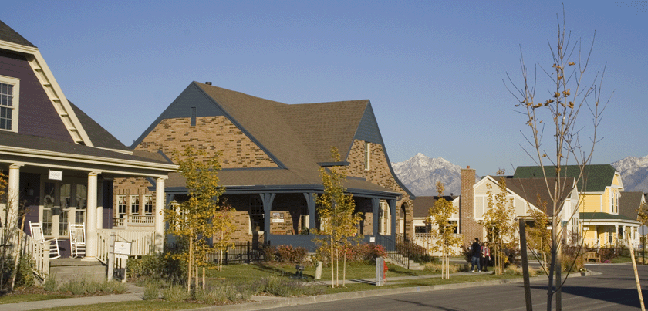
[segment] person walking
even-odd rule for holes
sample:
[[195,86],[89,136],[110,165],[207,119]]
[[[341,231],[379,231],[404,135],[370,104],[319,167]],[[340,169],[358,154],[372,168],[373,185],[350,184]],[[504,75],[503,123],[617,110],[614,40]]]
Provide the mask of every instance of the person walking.
[[491,254],[490,249],[488,245],[488,242],[484,242],[483,245],[482,249],[483,255],[482,267],[482,271],[486,272],[488,271],[488,267],[490,264],[491,258]]
[[480,260],[482,249],[481,251],[481,246],[479,243],[479,239],[475,237],[475,241],[472,243],[471,248],[472,257],[471,260],[471,272],[478,272],[476,271],[474,270],[475,264],[477,267],[479,272],[481,272],[481,264]]

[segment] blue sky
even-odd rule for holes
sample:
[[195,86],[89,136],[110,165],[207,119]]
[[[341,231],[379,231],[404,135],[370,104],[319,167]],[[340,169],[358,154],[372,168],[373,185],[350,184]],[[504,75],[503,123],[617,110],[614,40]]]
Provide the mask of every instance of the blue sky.
[[[495,173],[501,167],[511,174],[514,166],[534,164],[522,149],[525,118],[514,110],[515,99],[508,93],[503,82],[508,72],[519,82],[520,45],[528,66],[535,63],[552,65],[548,44],[556,42],[557,14],[563,10],[560,1],[251,1],[194,1],[25,1],[5,2],[0,18],[39,48],[67,97],[124,143],[129,146],[192,81],[209,81],[218,86],[285,103],[321,102],[369,98],[374,109],[391,161],[401,162],[419,153],[432,157],[441,157],[455,164],[474,167],[479,175]],[[648,84],[648,1],[564,1],[568,29],[587,46],[596,30],[596,40],[590,67],[591,72],[607,67],[602,93],[612,98],[599,129],[603,140],[597,145],[593,163],[609,163],[628,156],[647,156]],[[582,115],[584,126],[586,130],[587,116]]]

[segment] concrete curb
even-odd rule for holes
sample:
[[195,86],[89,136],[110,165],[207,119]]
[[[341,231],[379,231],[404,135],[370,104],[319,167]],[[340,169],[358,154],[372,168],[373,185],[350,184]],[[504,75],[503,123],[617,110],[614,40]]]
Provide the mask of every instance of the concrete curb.
[[[305,305],[308,304],[328,302],[350,299],[390,295],[406,293],[437,291],[435,290],[456,289],[469,288],[473,287],[498,285],[512,283],[522,283],[524,279],[504,279],[498,280],[449,284],[445,285],[408,287],[389,289],[380,289],[364,291],[350,292],[312,296],[291,298],[279,297],[269,297],[265,298],[261,301],[250,302],[233,305],[207,307],[190,310],[212,310],[216,311],[227,310],[258,310]],[[577,277],[603,274],[599,272],[587,271],[589,272],[581,272],[573,273],[568,277]],[[543,280],[547,280],[547,276],[538,276],[530,278],[531,283]]]

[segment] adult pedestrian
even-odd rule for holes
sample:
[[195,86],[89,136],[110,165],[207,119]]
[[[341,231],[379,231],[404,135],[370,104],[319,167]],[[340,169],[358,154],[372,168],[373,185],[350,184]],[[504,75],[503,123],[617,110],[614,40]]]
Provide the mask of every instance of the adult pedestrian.
[[476,264],[479,273],[480,271],[481,273],[481,264],[480,260],[482,249],[481,251],[481,246],[479,243],[479,239],[475,238],[474,242],[472,243],[471,250],[472,255],[471,262],[471,272],[477,272],[474,268]]
[[482,267],[482,271],[487,272],[488,270],[488,266],[490,265],[491,257],[491,253],[490,249],[488,245],[488,242],[484,242],[483,245],[482,250],[483,256]]

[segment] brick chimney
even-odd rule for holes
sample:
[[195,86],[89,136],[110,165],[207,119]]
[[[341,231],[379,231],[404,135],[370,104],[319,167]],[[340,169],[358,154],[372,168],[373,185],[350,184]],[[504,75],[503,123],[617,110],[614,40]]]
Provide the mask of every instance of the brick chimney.
[[459,209],[460,218],[459,225],[459,231],[463,236],[464,245],[470,245],[475,238],[483,239],[483,231],[482,226],[475,221],[474,214],[474,196],[475,174],[475,170],[467,166],[467,168],[461,170],[461,193]]

